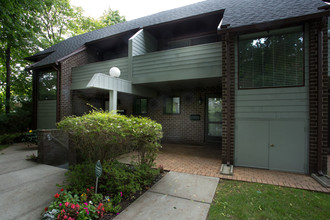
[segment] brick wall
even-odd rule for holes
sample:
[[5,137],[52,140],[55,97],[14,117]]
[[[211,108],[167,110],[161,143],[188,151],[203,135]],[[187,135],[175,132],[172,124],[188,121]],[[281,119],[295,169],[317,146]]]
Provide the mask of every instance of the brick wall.
[[[321,126],[322,140],[321,139],[322,153],[323,171],[327,170],[327,156],[328,134],[328,68],[327,61],[328,63],[327,34],[327,19],[322,23],[322,19],[320,19],[309,22],[309,82],[310,86],[309,90],[310,96],[310,127],[309,150],[309,168],[310,172],[317,172],[317,162],[318,132],[318,127]],[[321,87],[318,84],[318,31],[322,29],[323,35],[323,60],[322,83]],[[319,108],[318,103],[318,89],[322,89],[323,93],[322,100],[322,121],[318,123],[318,112]]]
[[222,114],[223,120],[223,125],[222,148],[222,159],[223,163],[226,163],[229,156],[231,165],[234,161],[235,125],[234,115],[235,113],[235,42],[236,36],[226,36],[228,37],[223,36],[223,40],[222,49],[223,53],[222,60],[222,96],[223,110]]
[[[164,101],[165,97],[169,96],[168,94],[161,94],[157,97],[148,99],[148,114],[147,116],[161,124],[162,124],[164,136],[163,138],[163,142],[171,143],[194,144],[199,145],[204,144],[205,116],[205,106],[206,102],[205,97],[209,94],[216,94],[221,95],[221,86],[214,88],[198,88],[189,90],[179,91],[175,91],[170,94],[170,96],[179,96],[180,98],[180,114],[176,114],[170,115],[163,113]],[[190,120],[190,114],[196,114],[200,115],[200,120],[196,121]],[[200,105],[198,102],[201,96],[204,102]]]
[[66,116],[72,115],[72,101],[71,84],[72,80],[71,75],[71,69],[74,67],[79,66],[84,64],[88,64],[89,58],[88,54],[86,50],[84,50],[66,59],[60,63],[60,73],[61,71],[59,90],[60,91],[58,103],[59,107],[58,112],[59,116],[59,120]]

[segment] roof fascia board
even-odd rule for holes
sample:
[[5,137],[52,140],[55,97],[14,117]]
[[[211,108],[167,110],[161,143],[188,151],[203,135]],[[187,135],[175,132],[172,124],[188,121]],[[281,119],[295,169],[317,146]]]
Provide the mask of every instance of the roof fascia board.
[[54,63],[57,65],[64,60],[65,60],[70,57],[78,53],[87,49],[85,45],[83,45],[83,46],[79,48],[71,53],[59,59]]
[[[169,21],[161,23],[148,26],[141,27],[141,28],[148,29],[154,28],[165,25],[178,23],[186,21],[193,19],[199,18],[211,15],[216,15],[214,14],[220,13],[225,11],[225,9],[221,9],[219,10],[210,12],[202,14],[195,15],[178,19],[176,20]],[[222,13],[222,18],[220,19],[223,19],[223,15]]]
[[47,56],[56,51],[49,51],[51,52],[41,53],[43,54],[34,55],[29,57],[25,57],[24,60],[30,61],[37,62],[38,62],[38,60],[36,61],[36,59],[38,59],[40,57],[42,57],[39,61],[46,57]]
[[[218,32],[219,35],[229,32],[236,33],[240,34],[243,33],[255,31],[263,31],[276,28],[281,28],[290,25],[298,24],[306,21],[318,18],[325,16],[330,16],[330,11],[326,11],[324,12],[311,14],[297,17],[293,17],[285,19],[278,20],[260,23],[243,26],[231,28],[221,28]],[[221,25],[227,27],[231,24],[226,24],[228,25]]]
[[106,37],[91,41],[86,42],[85,45],[88,46],[92,44],[97,43],[101,41],[107,40],[112,38],[121,37],[119,36],[127,34],[131,32],[136,32],[140,30],[142,28],[134,28],[123,32],[122,32],[112,35],[106,36]]

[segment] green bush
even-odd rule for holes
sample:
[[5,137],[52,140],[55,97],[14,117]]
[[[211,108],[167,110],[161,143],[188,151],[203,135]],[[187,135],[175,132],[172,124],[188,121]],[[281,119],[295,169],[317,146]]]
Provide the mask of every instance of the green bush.
[[26,132],[28,128],[30,128],[32,124],[32,107],[31,103],[27,102],[23,102],[22,107],[17,107],[11,112],[7,114],[0,114],[0,134],[9,133],[11,133]]
[[[146,164],[136,165],[135,166],[122,164],[116,161],[104,161],[102,165],[103,171],[101,176],[99,179],[99,192],[104,195],[108,195],[112,197],[116,196],[120,192],[122,192],[124,196],[128,197],[128,198],[138,191],[143,189],[143,187],[151,184],[155,177],[155,176],[159,174],[159,170],[153,169]],[[95,185],[95,163],[82,163],[69,168],[71,169],[66,173],[67,177],[67,181],[68,185],[63,187],[77,194],[79,194],[84,191],[88,187]]]
[[57,124],[58,128],[70,133],[76,147],[87,161],[95,162],[99,160],[103,161],[108,160],[112,160],[119,155],[136,149],[138,153],[138,160],[140,164],[145,164],[152,166],[160,146],[160,141],[162,137],[162,126],[148,118],[129,116],[131,117],[105,112],[94,111],[80,117],[71,116],[66,118]]
[[16,142],[20,142],[21,141],[23,136],[25,135],[21,133],[13,133],[11,134],[6,134],[0,135],[0,144],[12,144]]

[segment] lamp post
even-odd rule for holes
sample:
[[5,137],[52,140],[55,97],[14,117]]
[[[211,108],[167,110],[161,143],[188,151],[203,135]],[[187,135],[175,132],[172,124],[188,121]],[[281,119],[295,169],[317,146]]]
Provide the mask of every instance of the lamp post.
[[[109,93],[109,110],[110,112],[113,111],[115,112],[117,109],[117,90],[110,90]],[[115,78],[119,78],[121,73],[120,69],[117,67],[111,67],[109,71],[110,76]]]

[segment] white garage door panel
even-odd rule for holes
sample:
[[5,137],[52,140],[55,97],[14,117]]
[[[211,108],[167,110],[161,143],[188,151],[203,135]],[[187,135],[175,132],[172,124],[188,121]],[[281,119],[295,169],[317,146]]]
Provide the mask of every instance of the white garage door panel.
[[268,168],[268,147],[267,149],[269,139],[268,135],[268,131],[267,127],[269,122],[263,121],[237,121],[237,136],[236,140],[237,140],[235,151],[235,165],[239,166],[243,166],[263,168]]
[[305,131],[306,121],[271,121],[270,124],[270,137],[269,160],[269,168],[275,170],[289,171],[294,172],[305,173],[307,172],[306,155],[306,146]]

